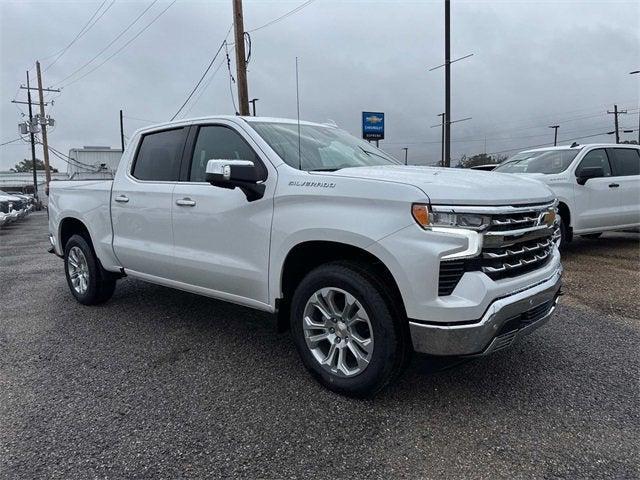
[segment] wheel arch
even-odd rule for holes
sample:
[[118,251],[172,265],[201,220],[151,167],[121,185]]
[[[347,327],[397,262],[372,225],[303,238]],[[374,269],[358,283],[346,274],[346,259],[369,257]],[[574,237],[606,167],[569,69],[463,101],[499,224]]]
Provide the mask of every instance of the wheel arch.
[[383,292],[398,310],[399,314],[407,317],[399,287],[393,275],[385,263],[375,255],[361,247],[336,241],[324,240],[311,240],[298,243],[291,248],[284,259],[280,273],[280,282],[278,286],[278,297],[276,301],[278,313],[278,330],[282,331],[288,328],[289,301],[296,287],[308,272],[319,266],[327,263],[340,261],[351,263],[368,275],[373,275],[384,285],[389,287]]

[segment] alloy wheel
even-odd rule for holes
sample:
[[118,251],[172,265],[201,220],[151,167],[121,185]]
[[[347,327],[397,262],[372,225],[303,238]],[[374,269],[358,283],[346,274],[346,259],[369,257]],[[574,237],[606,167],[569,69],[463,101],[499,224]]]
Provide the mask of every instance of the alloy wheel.
[[352,295],[347,291],[334,287],[327,287],[317,291],[310,297],[305,306],[303,316],[303,330],[306,344],[315,359],[323,369],[332,374],[341,377],[353,377],[363,372],[371,361],[374,345],[373,331],[369,317],[362,304]]

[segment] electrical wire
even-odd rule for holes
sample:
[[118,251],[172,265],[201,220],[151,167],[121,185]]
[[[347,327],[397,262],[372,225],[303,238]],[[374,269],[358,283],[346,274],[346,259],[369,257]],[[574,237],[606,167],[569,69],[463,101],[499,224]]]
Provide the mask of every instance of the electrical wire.
[[173,0],[172,2],[157,15],[145,26],[136,34],[117,50],[113,54],[108,57],[102,62],[79,77],[59,87],[60,88],[64,88],[69,86],[79,81],[87,76],[102,66],[126,48],[160,18],[169,8],[175,4],[177,0]]
[[158,0],[153,0],[142,12],[109,43],[93,57],[64,78],[54,84],[54,86],[63,83],[72,77],[77,73],[92,63],[103,53],[107,50],[116,42],[128,31],[156,4]]
[[112,0],[105,10],[91,23],[93,19],[98,13],[102,8],[106,2],[106,0],[104,0],[90,19],[76,36],[67,46],[63,48],[53,61],[47,65],[44,69],[45,72],[60,60],[73,44],[91,29],[114,4],[116,0]]
[[205,84],[201,89],[200,93],[198,95],[185,112],[182,118],[186,117],[190,113],[193,108],[199,101],[202,96],[208,88],[217,73],[225,62],[224,57],[214,70]]
[[228,71],[229,75],[229,87],[231,99],[233,106],[235,114],[238,115],[239,113],[235,101],[233,90],[233,83],[235,83],[235,79],[232,74],[231,69],[231,61],[228,50],[226,40],[224,43],[226,55]]
[[18,137],[18,138],[8,141],[1,143],[0,142],[0,147],[3,146],[14,143],[18,141],[23,140],[23,138],[22,137]]
[[226,43],[225,39],[220,45],[218,49],[210,62],[204,72],[183,103],[180,107],[172,117],[171,120],[174,120],[186,105],[192,97],[202,82],[213,65],[218,56],[222,50]]
[[313,3],[316,0],[307,0],[293,9],[278,17],[258,27],[246,31],[249,33],[255,32],[277,23],[294,14]]

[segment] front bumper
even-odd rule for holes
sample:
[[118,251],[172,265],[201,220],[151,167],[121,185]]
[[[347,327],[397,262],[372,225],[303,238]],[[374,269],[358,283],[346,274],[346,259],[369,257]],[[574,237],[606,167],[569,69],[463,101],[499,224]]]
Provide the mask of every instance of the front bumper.
[[552,276],[534,286],[494,301],[479,320],[446,324],[416,320],[409,320],[411,337],[415,351],[435,355],[485,355],[509,346],[518,339],[546,323],[554,312],[560,293],[562,282],[562,267],[558,267]]

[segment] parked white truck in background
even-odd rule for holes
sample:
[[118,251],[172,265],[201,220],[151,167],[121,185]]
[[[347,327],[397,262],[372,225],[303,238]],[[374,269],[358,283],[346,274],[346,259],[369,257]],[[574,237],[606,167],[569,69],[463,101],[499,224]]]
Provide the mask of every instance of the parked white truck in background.
[[515,155],[496,168],[494,172],[514,173],[528,176],[546,183],[553,191],[559,202],[559,211],[562,221],[562,244],[569,242],[574,234],[590,238],[598,238],[604,231],[635,229],[640,228],[640,147],[636,145],[616,144],[601,144],[579,145],[575,144],[571,146],[564,146],[523,151]]
[[463,170],[404,166],[371,145],[333,126],[279,119],[250,117],[210,117],[155,126],[135,132],[112,181],[65,181],[51,183],[49,207],[50,239],[55,253],[64,258],[66,276],[72,295],[84,305],[103,302],[112,296],[117,279],[124,275],[278,314],[280,327],[289,327],[305,367],[325,386],[346,395],[363,396],[375,393],[401,372],[412,351],[438,355],[484,355],[506,347],[550,318],[560,293],[562,267],[557,246],[556,202],[552,191],[540,182],[508,175]]

